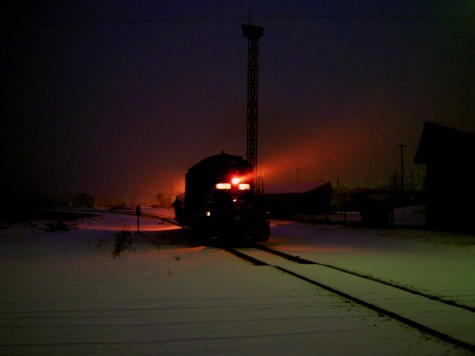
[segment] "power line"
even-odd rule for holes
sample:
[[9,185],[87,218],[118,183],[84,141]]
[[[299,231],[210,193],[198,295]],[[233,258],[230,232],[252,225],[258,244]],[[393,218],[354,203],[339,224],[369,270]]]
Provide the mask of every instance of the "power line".
[[[146,19],[103,20],[85,21],[48,22],[39,23],[9,24],[2,24],[0,27],[41,27],[70,26],[101,25],[106,24],[129,24],[159,22],[190,22],[213,21],[244,21],[248,18],[241,16],[237,17],[170,17]],[[252,19],[257,20],[475,20],[475,15],[436,16],[420,15],[329,15],[307,16],[297,16],[253,16]]]
[[75,26],[91,25],[114,24],[130,24],[139,23],[162,22],[185,22],[204,21],[227,20],[232,20],[243,19],[243,17],[194,17],[180,18],[164,18],[144,19],[112,20],[79,21],[63,22],[36,23],[28,24],[18,24],[2,25],[2,27],[34,27]]
[[303,19],[303,20],[308,19],[339,19],[348,20],[346,19],[355,20],[371,20],[375,19],[392,20],[402,20],[406,19],[413,20],[450,20],[454,19],[458,20],[463,19],[475,19],[475,15],[453,16],[440,16],[418,15],[335,15],[337,16],[329,15],[322,15],[320,16],[265,16],[261,17],[257,16],[252,19]]

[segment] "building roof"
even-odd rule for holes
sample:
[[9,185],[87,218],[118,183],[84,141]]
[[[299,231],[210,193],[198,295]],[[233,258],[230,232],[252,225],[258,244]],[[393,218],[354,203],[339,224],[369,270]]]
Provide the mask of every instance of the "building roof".
[[466,161],[473,159],[475,152],[475,126],[466,126],[430,122],[426,122],[419,143],[415,158],[415,163],[427,164],[433,162],[443,162],[451,160]]
[[296,182],[292,183],[272,184],[265,184],[265,194],[298,194],[307,193],[323,186],[330,183],[327,181],[320,181],[316,182]]

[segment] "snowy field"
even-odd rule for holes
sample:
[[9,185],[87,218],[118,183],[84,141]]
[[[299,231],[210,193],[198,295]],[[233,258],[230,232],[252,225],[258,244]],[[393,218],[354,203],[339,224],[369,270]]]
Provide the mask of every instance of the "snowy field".
[[[254,266],[216,247],[202,246],[186,239],[181,230],[172,225],[141,218],[141,234],[136,234],[137,221],[134,216],[100,213],[96,217],[60,224],[43,221],[25,222],[0,230],[0,355],[165,354],[316,355],[461,355],[470,353],[288,275],[270,266]],[[475,236],[413,229],[366,229],[337,225],[320,225],[273,221],[268,246],[308,259],[341,267],[415,289],[475,308]],[[116,253],[117,236],[125,236],[130,243],[120,254]],[[161,212],[172,216],[172,210]]]

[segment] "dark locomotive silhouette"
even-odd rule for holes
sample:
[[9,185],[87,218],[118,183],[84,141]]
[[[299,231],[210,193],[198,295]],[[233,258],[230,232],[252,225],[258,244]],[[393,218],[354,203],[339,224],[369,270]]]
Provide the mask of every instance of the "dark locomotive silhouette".
[[254,173],[252,165],[240,156],[223,153],[206,158],[190,168],[185,177],[185,195],[178,198],[183,204],[174,204],[176,213],[176,219],[180,225],[191,230],[197,236],[204,238],[230,239],[235,238],[256,241],[267,241],[270,233],[268,213],[264,196],[257,191],[254,182]]

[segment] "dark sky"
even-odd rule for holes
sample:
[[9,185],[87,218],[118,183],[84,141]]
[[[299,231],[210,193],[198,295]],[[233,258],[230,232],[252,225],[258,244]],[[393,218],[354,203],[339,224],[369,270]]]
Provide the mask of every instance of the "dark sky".
[[412,164],[424,122],[431,121],[474,125],[475,121],[475,7],[474,1],[189,1],[18,1],[11,11],[2,10],[1,59],[2,94],[1,149],[3,195],[18,197],[65,197],[78,191],[132,201],[152,199],[157,192],[175,193],[184,189],[184,175],[190,166],[207,156],[219,153],[246,154],[247,39],[242,37],[241,24],[247,23],[250,8],[254,24],[265,28],[260,44],[259,133],[259,168],[267,183],[295,181],[298,168],[300,181],[328,180],[352,187],[387,183],[400,164],[399,144],[405,144],[406,171],[420,172],[423,167]]

